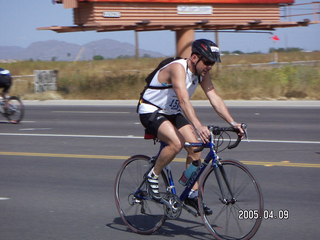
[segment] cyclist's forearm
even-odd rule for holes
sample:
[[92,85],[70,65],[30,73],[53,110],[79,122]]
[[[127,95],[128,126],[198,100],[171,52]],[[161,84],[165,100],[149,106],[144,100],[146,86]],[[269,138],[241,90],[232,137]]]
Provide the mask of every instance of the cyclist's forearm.
[[236,122],[235,121],[229,111],[227,107],[224,102],[220,96],[216,94],[212,94],[209,98],[210,102],[212,106],[215,110],[218,115],[228,123],[232,125]]
[[196,129],[199,128],[201,128],[202,124],[201,123],[196,115],[195,111],[190,101],[188,92],[187,91],[184,86],[181,86],[178,84],[173,86],[178,99],[180,107],[187,118]]
[[223,102],[219,103],[220,104],[214,106],[217,113],[217,114],[227,122],[231,124],[233,122],[235,122],[229,111],[224,102]]
[[181,99],[180,101],[179,99],[180,105],[180,106],[183,112],[187,118],[196,129],[201,127],[202,125],[200,121],[196,115],[195,111],[190,101],[188,100]]
[[212,106],[215,110],[218,115],[227,122],[232,125],[233,122],[235,122],[228,109],[223,100],[216,92],[214,87],[212,83],[208,77],[207,77],[202,81],[201,86],[203,90],[210,102]]

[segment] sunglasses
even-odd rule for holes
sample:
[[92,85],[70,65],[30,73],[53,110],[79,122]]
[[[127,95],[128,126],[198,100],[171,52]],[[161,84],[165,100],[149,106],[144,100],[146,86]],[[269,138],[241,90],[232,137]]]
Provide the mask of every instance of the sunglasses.
[[205,59],[202,59],[202,63],[203,61],[204,65],[208,66],[212,66],[216,63]]

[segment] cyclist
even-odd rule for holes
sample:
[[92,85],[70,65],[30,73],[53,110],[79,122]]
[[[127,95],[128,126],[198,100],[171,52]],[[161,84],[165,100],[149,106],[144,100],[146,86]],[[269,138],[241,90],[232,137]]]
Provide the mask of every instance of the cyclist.
[[12,84],[12,78],[9,70],[8,70],[1,68],[0,69],[0,88],[3,88],[3,90],[0,95],[4,100],[6,98],[10,88]]
[[[231,125],[239,129],[241,134],[244,134],[240,124],[235,121],[221,98],[217,93],[209,77],[209,72],[216,62],[221,62],[220,57],[220,51],[217,45],[212,41],[205,39],[199,39],[192,42],[192,52],[189,58],[176,60],[159,69],[153,78],[145,92],[143,93],[138,110],[140,120],[146,131],[152,134],[168,145],[161,152],[156,162],[154,167],[147,175],[147,183],[151,197],[158,202],[161,198],[159,192],[158,177],[164,167],[171,162],[178,153],[182,150],[185,142],[209,141],[210,133],[207,126],[203,125],[196,114],[192,105],[190,99],[199,83],[216,113]],[[198,210],[198,186],[196,183],[184,203]],[[187,153],[186,164],[186,168],[191,163],[198,167],[201,162],[200,157],[202,153],[194,153],[192,149],[186,148]],[[212,210],[208,207],[204,205],[204,210],[207,215],[212,214]]]

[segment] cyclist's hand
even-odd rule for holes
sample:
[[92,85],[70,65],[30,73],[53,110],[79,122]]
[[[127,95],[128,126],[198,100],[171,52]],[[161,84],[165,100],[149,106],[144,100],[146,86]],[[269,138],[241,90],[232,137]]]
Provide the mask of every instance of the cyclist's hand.
[[208,143],[210,140],[210,132],[207,126],[201,126],[197,128],[196,127],[196,132],[197,134],[201,139],[204,143]]
[[245,136],[245,130],[243,129],[243,125],[241,123],[233,122],[231,123],[230,123],[233,127],[239,130],[239,131],[238,135],[242,137],[241,138],[242,140]]

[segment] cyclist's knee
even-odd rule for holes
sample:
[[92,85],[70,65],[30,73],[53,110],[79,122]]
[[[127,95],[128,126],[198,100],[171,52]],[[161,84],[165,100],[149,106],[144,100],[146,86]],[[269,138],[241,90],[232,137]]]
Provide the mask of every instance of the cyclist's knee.
[[183,143],[179,141],[174,141],[176,142],[172,142],[168,144],[168,146],[172,151],[173,152],[176,154],[180,152],[182,149],[184,145]]
[[201,157],[201,152],[194,153],[196,152],[193,151],[197,149],[198,148],[193,148],[187,147],[189,148],[186,148],[188,158],[193,159],[200,159]]
[[201,157],[201,154],[189,155],[188,153],[186,160],[186,164],[189,164],[194,161],[198,162],[196,163],[199,167],[201,164],[201,159],[200,161]]
[[158,138],[162,141],[166,143],[168,148],[170,148],[171,151],[177,154],[178,153],[181,151],[184,146],[184,139],[182,136],[175,128],[170,122],[167,121],[163,123],[158,130]]

